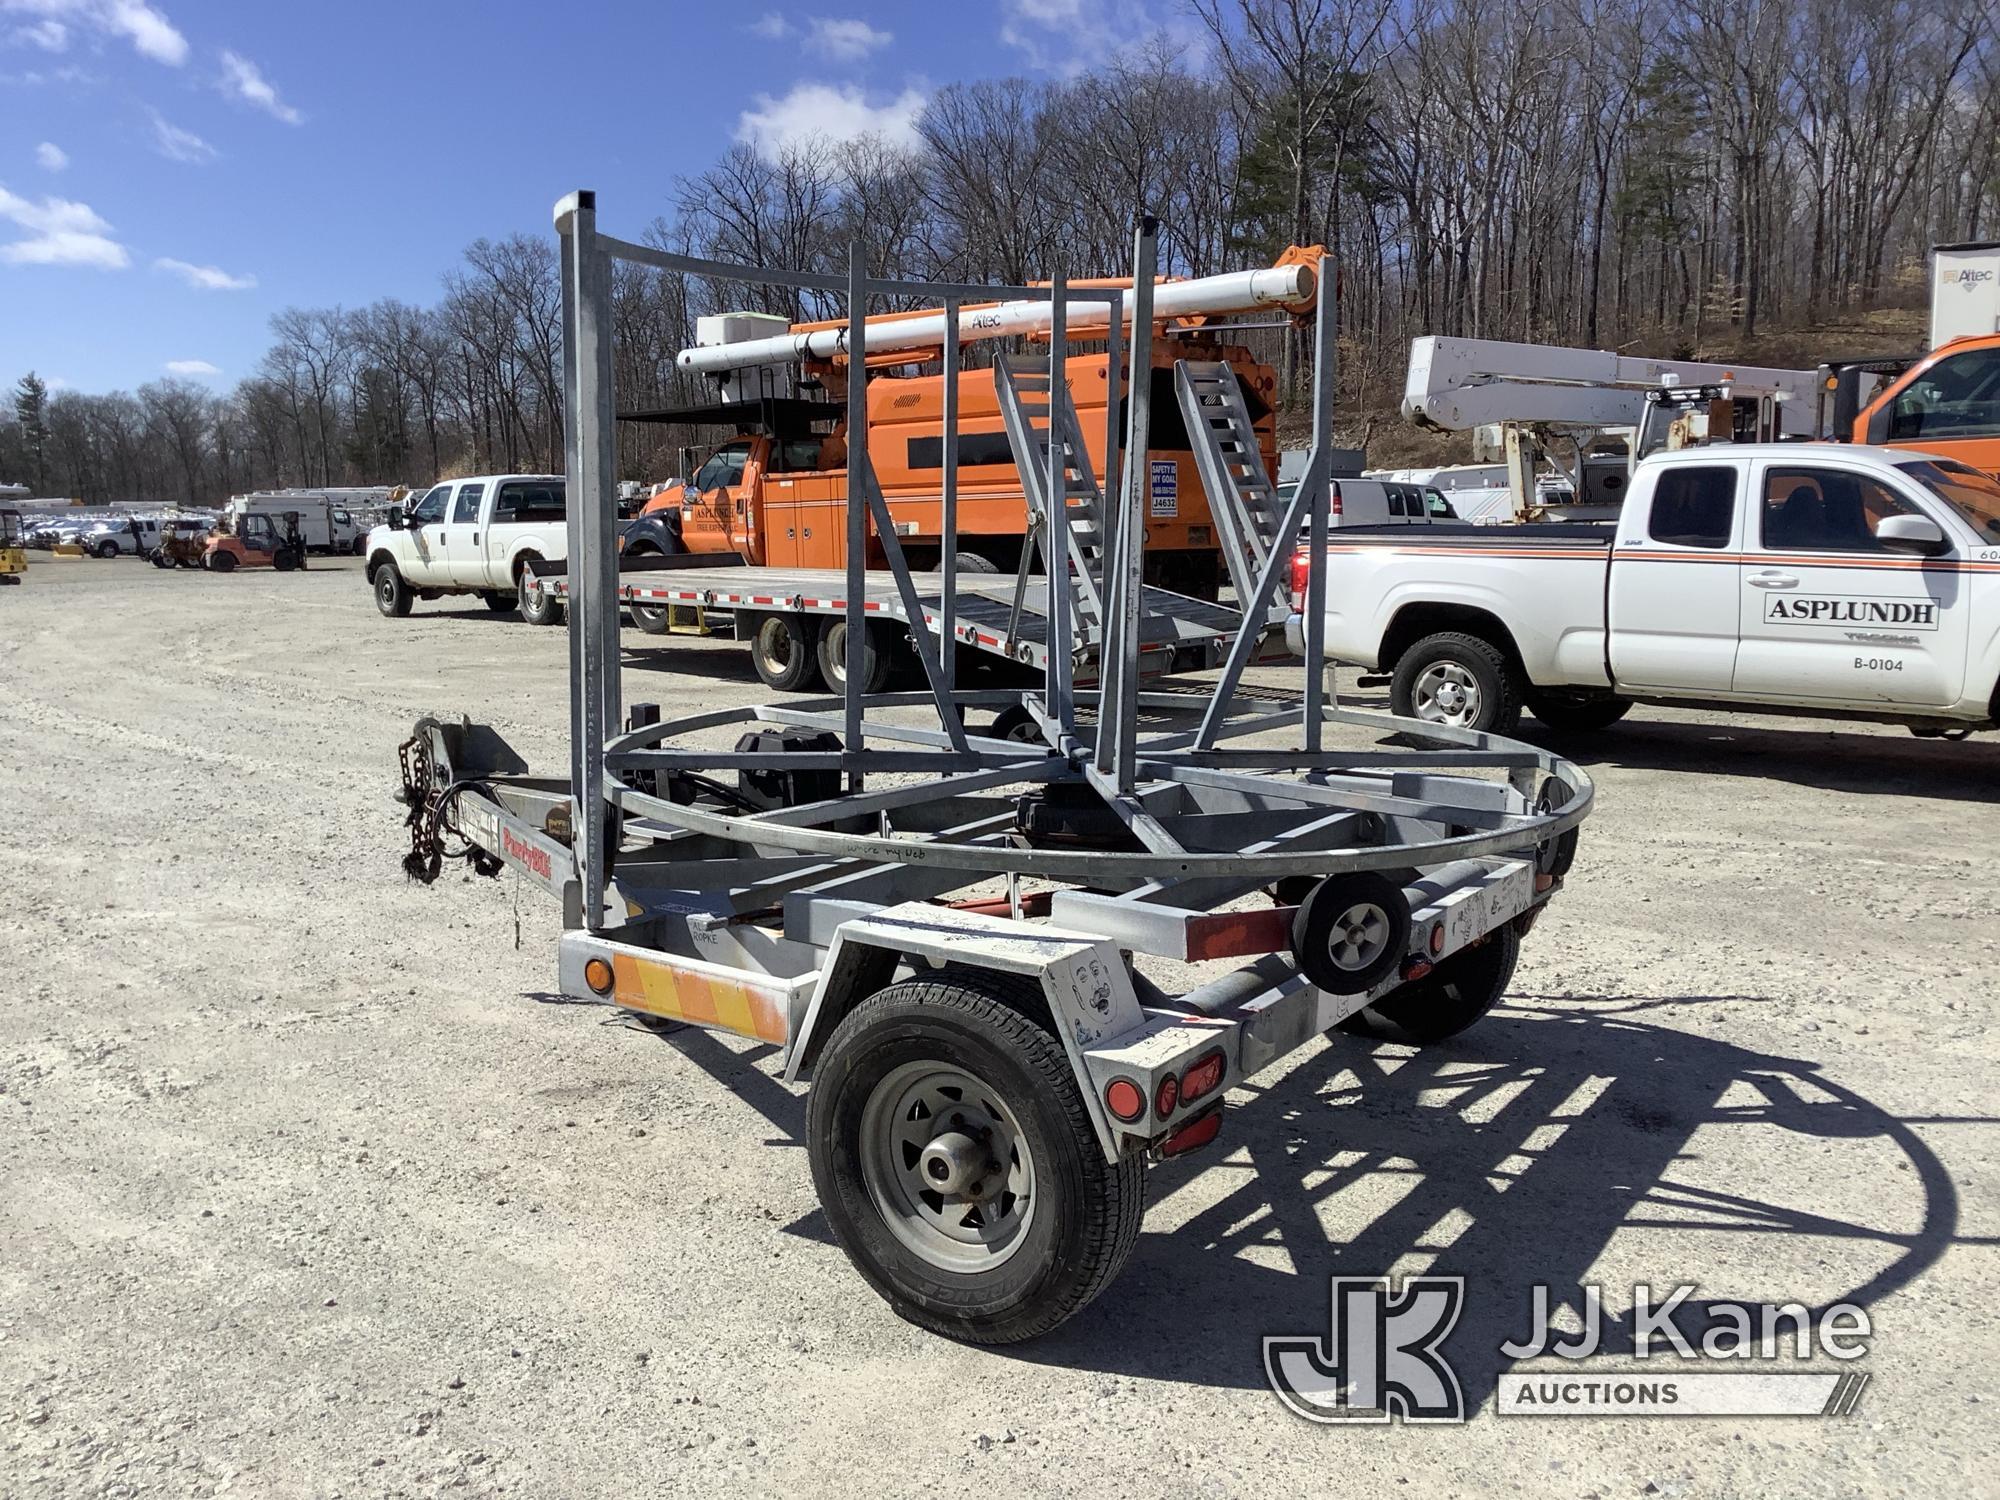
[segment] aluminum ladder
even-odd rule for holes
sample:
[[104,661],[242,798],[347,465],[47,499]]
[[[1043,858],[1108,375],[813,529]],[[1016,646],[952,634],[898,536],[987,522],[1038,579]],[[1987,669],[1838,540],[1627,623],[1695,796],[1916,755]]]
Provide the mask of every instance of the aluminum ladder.
[[1062,516],[1067,527],[1073,623],[1079,645],[1101,640],[1103,618],[1102,581],[1106,541],[1103,501],[1066,381],[1052,400],[1049,363],[1001,354],[994,364],[995,383],[1006,432],[1029,507],[1031,530],[1029,549],[1025,549],[1018,577],[1025,583],[1034,547],[1039,546],[1045,561],[1050,554],[1046,539],[1054,510],[1048,491],[1051,446],[1060,443],[1063,460]]
[[[1213,520],[1217,526],[1230,576],[1240,597],[1250,593],[1274,549],[1290,550],[1295,540],[1278,536],[1287,507],[1277,494],[1265,466],[1238,379],[1227,362],[1179,360],[1175,364],[1176,394]],[[1282,619],[1288,607],[1281,592],[1271,606],[1272,619]]]

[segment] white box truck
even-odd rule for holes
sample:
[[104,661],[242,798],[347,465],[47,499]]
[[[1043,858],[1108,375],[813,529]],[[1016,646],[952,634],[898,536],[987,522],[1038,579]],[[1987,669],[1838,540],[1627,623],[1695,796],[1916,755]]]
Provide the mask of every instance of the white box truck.
[[1935,350],[1954,338],[2000,334],[2000,241],[1936,246],[1933,255],[1930,347]]

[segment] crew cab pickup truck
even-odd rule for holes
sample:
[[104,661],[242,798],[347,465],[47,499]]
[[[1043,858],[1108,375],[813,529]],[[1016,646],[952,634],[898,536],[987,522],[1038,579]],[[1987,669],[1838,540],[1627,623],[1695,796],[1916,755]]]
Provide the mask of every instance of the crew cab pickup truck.
[[522,576],[528,562],[566,559],[565,479],[561,476],[519,474],[475,477],[438,483],[406,509],[392,506],[388,522],[368,533],[366,573],[379,610],[387,617],[408,616],[414,598],[433,599],[450,594],[477,594],[496,612],[518,609],[533,624],[556,624],[561,618],[561,604],[539,590],[522,590]]
[[1556,730],[1604,728],[1638,701],[1899,722],[1926,736],[1994,727],[2000,714],[2000,481],[1958,461],[1905,450],[1817,443],[1723,445],[1661,453],[1642,460],[1616,522],[1342,530],[1329,549],[1325,646],[1329,658],[1390,674],[1393,711],[1422,720],[1507,733],[1525,708]]

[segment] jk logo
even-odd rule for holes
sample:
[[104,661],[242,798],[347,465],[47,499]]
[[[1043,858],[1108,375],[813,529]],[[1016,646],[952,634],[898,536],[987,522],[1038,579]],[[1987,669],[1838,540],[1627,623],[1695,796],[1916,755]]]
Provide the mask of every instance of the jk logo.
[[1292,1412],[1314,1422],[1363,1421],[1464,1422],[1464,1399],[1456,1375],[1438,1350],[1460,1316],[1464,1295],[1464,1278],[1409,1276],[1393,1295],[1387,1278],[1331,1278],[1329,1331],[1326,1337],[1269,1336],[1264,1339],[1264,1364],[1272,1389]]

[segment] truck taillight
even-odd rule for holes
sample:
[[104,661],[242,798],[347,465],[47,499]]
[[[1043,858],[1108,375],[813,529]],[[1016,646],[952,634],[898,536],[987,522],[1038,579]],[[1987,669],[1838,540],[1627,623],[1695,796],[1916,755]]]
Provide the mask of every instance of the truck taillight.
[[1308,549],[1301,547],[1295,551],[1291,566],[1290,589],[1295,609],[1303,609],[1309,563]]

